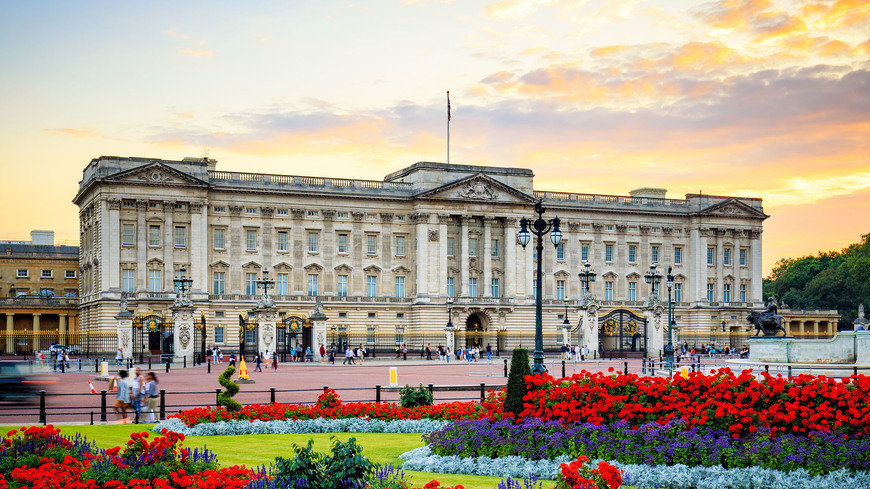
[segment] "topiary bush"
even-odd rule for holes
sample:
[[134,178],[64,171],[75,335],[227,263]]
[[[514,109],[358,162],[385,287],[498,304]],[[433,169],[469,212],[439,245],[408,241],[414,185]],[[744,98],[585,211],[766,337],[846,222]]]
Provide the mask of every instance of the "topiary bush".
[[529,363],[528,349],[518,348],[513,350],[511,362],[511,368],[509,374],[504,403],[504,411],[512,414],[517,418],[524,408],[523,398],[527,394],[528,390],[525,377],[532,374]]
[[407,385],[400,391],[399,401],[401,406],[405,408],[412,408],[420,406],[430,406],[434,404],[434,399],[432,393],[426,388],[421,383],[418,388],[414,388]]
[[219,383],[226,389],[217,395],[217,404],[225,407],[227,411],[234,412],[242,409],[242,404],[231,398],[239,392],[239,386],[231,380],[231,376],[235,373],[236,369],[232,366],[228,366],[218,378]]

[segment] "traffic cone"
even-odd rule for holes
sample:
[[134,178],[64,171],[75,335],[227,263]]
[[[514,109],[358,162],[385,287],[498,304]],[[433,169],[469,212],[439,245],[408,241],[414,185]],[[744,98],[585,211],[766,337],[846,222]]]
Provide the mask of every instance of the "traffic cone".
[[91,382],[92,381],[88,381],[89,386],[92,394],[96,394],[98,393]]

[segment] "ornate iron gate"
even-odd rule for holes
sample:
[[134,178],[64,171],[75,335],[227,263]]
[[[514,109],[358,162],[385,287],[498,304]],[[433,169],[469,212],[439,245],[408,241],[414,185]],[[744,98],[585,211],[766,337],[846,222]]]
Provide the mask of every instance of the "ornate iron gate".
[[311,324],[310,320],[295,315],[293,316],[283,316],[278,323],[278,336],[276,346],[276,352],[281,354],[282,361],[286,361],[286,356],[291,347],[301,346],[301,353],[304,355],[305,350],[310,346],[310,330]]
[[245,358],[246,354],[251,355],[260,353],[259,348],[259,339],[258,324],[255,319],[253,320],[240,314],[239,317],[239,349],[240,357]]
[[645,317],[640,316],[627,309],[616,309],[599,318],[599,350],[603,357],[610,354],[617,356],[630,356],[633,352],[640,356],[646,352],[647,332],[647,323]]
[[206,326],[206,319],[204,313],[201,313],[201,318],[197,321],[194,322],[194,359],[201,364],[206,362],[206,357],[205,359],[207,331]]
[[142,316],[136,316],[133,320],[133,352],[134,356],[138,352],[140,362],[144,362],[146,352],[150,355],[174,355],[174,328],[172,320],[157,314],[152,313]]

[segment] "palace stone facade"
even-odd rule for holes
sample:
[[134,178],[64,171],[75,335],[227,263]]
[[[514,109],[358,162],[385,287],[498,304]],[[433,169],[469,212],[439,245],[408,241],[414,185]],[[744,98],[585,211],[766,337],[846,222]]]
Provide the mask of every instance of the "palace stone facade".
[[[597,326],[590,325],[589,304],[601,318],[610,310],[625,308],[650,319],[646,333],[650,354],[657,356],[666,327],[642,277],[654,261],[663,275],[672,266],[679,342],[742,344],[748,335],[745,318],[748,309],[762,307],[761,226],[765,218],[760,199],[692,194],[683,199],[667,199],[663,189],[639,188],[626,197],[535,190],[532,170],[419,162],[376,181],[218,171],[214,160],[188,158],[181,161],[103,156],[86,166],[75,202],[80,208],[81,241],[80,262],[81,329],[106,332],[116,328],[122,291],[133,314],[168,313],[174,297],[173,280],[184,265],[193,281],[190,299],[207,320],[207,342],[231,350],[238,345],[239,315],[252,310],[260,293],[255,286],[265,266],[276,283],[271,293],[279,311],[305,318],[313,312],[319,296],[331,336],[383,345],[397,342],[443,344],[450,296],[457,346],[474,343],[505,349],[521,343],[531,347],[534,327],[534,245],[523,249],[516,241],[520,217],[533,217],[533,203],[540,198],[547,209],[544,218],[561,217],[564,239],[560,251],[545,241],[543,287],[545,344],[548,349],[559,348],[567,298],[570,343],[588,344],[597,351]],[[587,259],[598,273],[589,297],[583,301],[578,273]],[[658,294],[666,301],[664,277]]]

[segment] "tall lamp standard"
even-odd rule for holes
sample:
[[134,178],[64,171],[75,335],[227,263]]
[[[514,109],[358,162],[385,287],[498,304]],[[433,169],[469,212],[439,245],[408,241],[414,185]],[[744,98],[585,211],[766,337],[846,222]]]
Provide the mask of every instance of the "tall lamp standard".
[[584,266],[582,270],[578,274],[581,282],[581,286],[583,290],[583,295],[589,295],[590,291],[590,282],[594,282],[596,278],[596,272],[592,268],[588,261],[584,261]]
[[565,314],[563,323],[563,327],[567,330],[570,326],[570,322],[568,318],[568,311],[569,299],[566,297],[564,300],[565,310]]
[[274,303],[269,296],[268,288],[273,288],[275,285],[275,280],[270,277],[268,268],[263,268],[262,277],[256,280],[257,289],[262,288],[263,290],[263,294],[258,302],[258,307],[263,308],[270,308],[274,307]]
[[[453,330],[454,326],[452,322],[452,312],[453,298],[448,296],[447,300],[448,316],[448,320],[446,326],[447,330]],[[452,349],[452,344],[451,347]]]
[[548,371],[544,365],[542,324],[542,270],[543,236],[549,233],[551,241],[556,248],[561,242],[562,236],[560,225],[560,220],[557,216],[550,220],[545,220],[542,216],[545,211],[541,200],[535,203],[534,209],[538,216],[533,222],[524,217],[520,221],[520,230],[517,236],[517,241],[525,248],[531,240],[530,231],[537,237],[536,247],[537,255],[536,280],[536,296],[535,348],[531,372],[534,376]]
[[669,372],[672,372],[674,367],[674,348],[672,332],[675,326],[675,322],[673,313],[674,301],[671,294],[674,281],[674,277],[672,274],[672,267],[669,266],[666,277],[666,284],[668,291],[668,341],[664,348],[666,363]]

